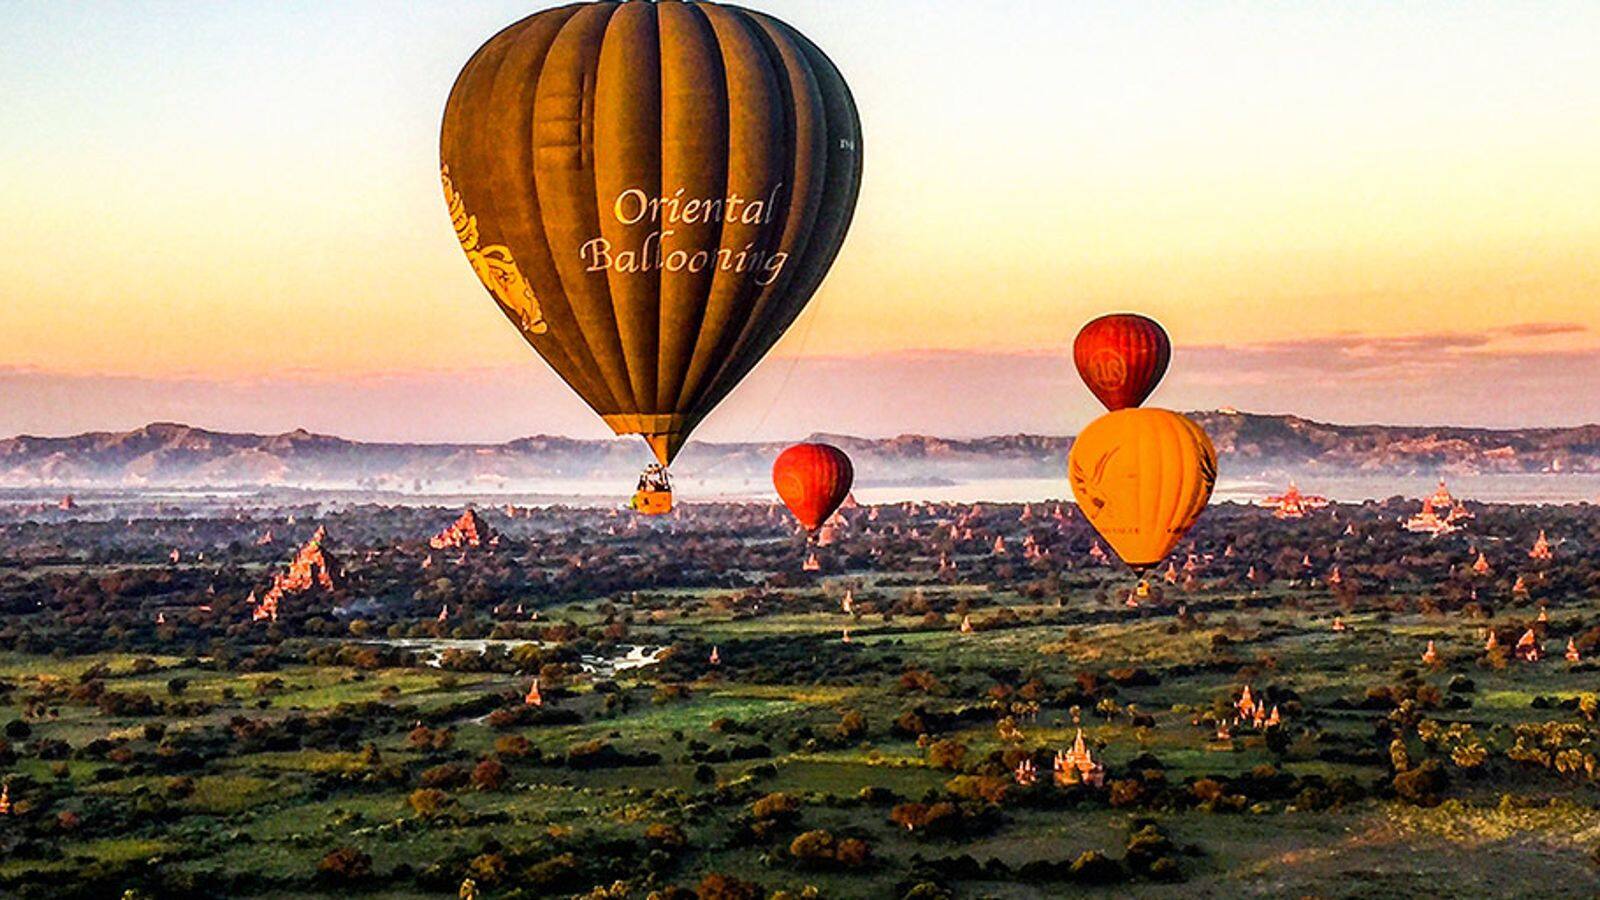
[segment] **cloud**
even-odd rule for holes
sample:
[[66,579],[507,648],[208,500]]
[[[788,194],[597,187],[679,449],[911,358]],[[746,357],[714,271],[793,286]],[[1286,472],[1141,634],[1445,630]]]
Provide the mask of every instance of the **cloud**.
[[1394,336],[1342,335],[1236,345],[1204,345],[1178,349],[1194,356],[1218,384],[1234,378],[1255,382],[1263,372],[1278,377],[1315,375],[1389,380],[1426,378],[1463,369],[1488,366],[1498,360],[1536,363],[1553,355],[1586,354],[1587,350],[1552,349],[1536,352],[1527,349],[1528,340],[1588,332],[1587,327],[1577,323],[1537,322],[1475,332],[1436,332]]
[[1566,322],[1536,322],[1513,325],[1503,329],[1506,334],[1519,337],[1530,337],[1586,333],[1590,331],[1588,326],[1580,323]]
[[[1168,376],[1150,402],[1173,409],[1236,408],[1267,412],[1288,412],[1328,421],[1492,426],[1570,425],[1600,420],[1600,393],[1585,388],[1600,383],[1600,347],[1569,346],[1562,338],[1587,332],[1582,326],[1554,322],[1526,324],[1494,331],[1380,336],[1340,335],[1241,345],[1178,346]],[[242,381],[57,374],[34,369],[0,368],[0,434],[56,434],[132,428],[158,419],[218,429],[274,432],[298,428],[369,440],[430,441],[496,441],[540,432],[599,438],[610,433],[548,368],[531,359],[526,365],[347,376],[302,370]],[[866,356],[769,357],[708,419],[696,436],[710,440],[790,439],[821,431],[880,436],[911,432],[961,436],[1024,432],[1068,435],[1102,411],[1077,378],[1067,348],[1056,351],[931,350]]]

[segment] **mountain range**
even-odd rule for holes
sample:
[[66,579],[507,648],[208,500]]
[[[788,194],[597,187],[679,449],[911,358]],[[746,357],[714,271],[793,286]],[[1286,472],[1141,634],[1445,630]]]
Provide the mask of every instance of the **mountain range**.
[[[89,433],[63,437],[19,436],[0,440],[0,487],[283,487],[411,490],[490,487],[539,490],[556,484],[631,479],[649,456],[633,439],[586,440],[540,435],[499,443],[405,443],[361,442],[299,430],[275,435],[216,432],[180,424],[155,423],[131,431]],[[1478,428],[1327,424],[1289,415],[1265,415],[1224,410],[1190,413],[1213,437],[1224,478],[1279,478],[1286,474],[1420,476],[1477,474],[1600,473],[1600,426],[1499,430]],[[1059,475],[1072,438],[1023,434],[964,439],[911,435],[877,439],[820,434],[811,437],[838,445],[855,459],[859,484],[949,484],[976,479],[1053,477]],[[764,480],[782,443],[695,443],[690,444],[673,468],[683,476],[734,482]]]

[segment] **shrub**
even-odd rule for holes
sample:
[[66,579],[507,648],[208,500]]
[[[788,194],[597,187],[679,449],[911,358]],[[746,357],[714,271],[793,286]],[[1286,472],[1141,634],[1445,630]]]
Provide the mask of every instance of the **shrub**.
[[699,900],[763,900],[764,892],[760,885],[731,876],[718,873],[710,873],[704,877],[696,890],[696,894]]
[[794,838],[789,847],[789,853],[799,864],[816,866],[830,864],[834,861],[836,848],[833,836],[829,831],[819,829],[805,832]]
[[766,795],[753,803],[751,809],[752,816],[759,820],[784,819],[791,819],[797,816],[800,808],[800,800],[792,795],[774,792]]
[[476,789],[482,791],[492,791],[500,789],[505,783],[507,776],[507,770],[498,760],[487,758],[480,761],[474,768],[471,775],[471,782]]
[[494,746],[495,751],[499,756],[509,759],[518,759],[528,756],[533,747],[526,737],[519,735],[506,735],[496,739]]
[[418,785],[423,788],[452,789],[463,786],[470,780],[472,774],[464,765],[456,763],[448,763],[428,768],[421,773]]
[[937,741],[929,746],[927,752],[928,764],[936,768],[953,771],[959,768],[967,752],[967,746],[955,740],[946,739]]
[[1403,799],[1416,805],[1429,806],[1437,805],[1440,801],[1440,795],[1449,785],[1449,776],[1437,760],[1430,759],[1413,768],[1396,774],[1393,783],[1396,794]]
[[318,877],[325,881],[343,885],[350,885],[367,879],[372,873],[372,860],[371,856],[355,848],[343,846],[331,851],[322,858],[318,865]]
[[1091,850],[1083,852],[1072,864],[1069,871],[1074,879],[1085,883],[1096,884],[1111,883],[1122,879],[1125,873],[1119,864],[1098,851]]
[[687,836],[680,826],[670,823],[654,823],[646,828],[644,835],[645,839],[652,844],[659,847],[674,849],[681,848],[687,844]]
[[440,790],[428,788],[424,788],[414,791],[408,798],[408,804],[417,815],[424,819],[432,819],[441,815],[450,804],[451,800],[447,794]]

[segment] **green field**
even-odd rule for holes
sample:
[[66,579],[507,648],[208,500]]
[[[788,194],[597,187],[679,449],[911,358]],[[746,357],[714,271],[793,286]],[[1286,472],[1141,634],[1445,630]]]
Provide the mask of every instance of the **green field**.
[[[1597,890],[1596,669],[1559,658],[1562,645],[1600,625],[1600,603],[1583,591],[1547,596],[1549,622],[1535,623],[1532,603],[1488,613],[1417,602],[1435,586],[1423,576],[1350,597],[1317,583],[1244,586],[1223,580],[1131,609],[1120,601],[1131,583],[1112,569],[1067,570],[1046,598],[1013,573],[956,585],[910,569],[848,571],[755,593],[724,586],[602,593],[546,605],[536,652],[410,656],[310,623],[264,633],[236,629],[160,653],[152,645],[81,652],[0,650],[0,770],[14,808],[0,819],[0,896],[51,896],[455,897],[469,878],[479,897],[651,895],[876,897],[1233,896],[1592,896]],[[1053,785],[1050,762],[1081,730],[1107,779],[1100,788]],[[1484,652],[1485,627],[1511,635],[1536,624],[1551,657],[1529,664]],[[619,657],[632,645],[666,649],[657,663],[611,675],[581,660]],[[1276,728],[1230,722],[1244,686],[1282,716]],[[483,637],[493,615],[484,608],[441,639]],[[495,609],[539,602],[537,593],[495,595]],[[521,699],[539,674],[545,703],[534,710]],[[867,608],[847,617],[837,607],[846,588]],[[1039,783],[1019,784],[1015,765],[1033,759]],[[1443,659],[1429,668],[1419,657],[1430,639]]]

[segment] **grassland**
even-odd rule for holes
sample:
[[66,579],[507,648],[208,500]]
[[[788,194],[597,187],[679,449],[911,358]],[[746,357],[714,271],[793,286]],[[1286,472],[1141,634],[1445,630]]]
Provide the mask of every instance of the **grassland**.
[[[0,819],[0,893],[22,897],[153,896],[455,896],[468,879],[479,897],[639,896],[698,886],[700,896],[739,896],[742,882],[794,896],[856,897],[1247,896],[1389,897],[1594,895],[1600,822],[1593,770],[1595,668],[1559,658],[1563,643],[1600,625],[1600,599],[1579,591],[1548,597],[1548,621],[1535,623],[1532,603],[1485,615],[1408,601],[1432,588],[1423,580],[1352,598],[1318,582],[1202,586],[1130,609],[1120,601],[1130,582],[1111,569],[1072,572],[1046,597],[1007,581],[954,585],[929,577],[922,562],[892,573],[844,571],[763,591],[759,614],[724,586],[613,593],[546,604],[542,622],[579,625],[573,647],[601,657],[634,645],[669,648],[657,664],[608,676],[586,672],[549,642],[530,660],[486,659],[444,670],[404,655],[344,665],[317,652],[362,641],[303,632],[283,635],[250,671],[208,652],[0,652],[0,723],[7,723],[0,767],[15,808]],[[1105,789],[1052,786],[1049,759],[1081,733],[1108,775]],[[1484,653],[1484,628],[1540,628],[1552,658],[1528,664]],[[1575,750],[1576,770],[1527,758],[1528,728],[1570,730],[1555,749]],[[898,819],[906,805],[945,802],[961,810],[958,825],[908,829]],[[1229,723],[1245,685],[1283,717],[1273,729]],[[865,846],[864,856],[812,854],[796,838],[817,831]],[[1424,738],[1452,725],[1468,728],[1486,757],[1468,766],[1451,756],[1463,738]],[[1041,783],[1018,784],[1016,762],[1037,759]],[[840,613],[837,600],[848,588],[867,612]],[[543,706],[523,702],[533,675],[541,675]],[[133,709],[115,697],[154,697],[160,709]],[[1426,768],[1440,776],[1416,785],[1396,776]],[[541,602],[532,594],[494,597],[500,606]],[[939,759],[935,744],[963,748],[957,763]],[[1431,639],[1442,660],[1428,667],[1419,658]],[[1139,834],[1159,849],[1139,858]],[[593,633],[626,622],[608,642]]]

